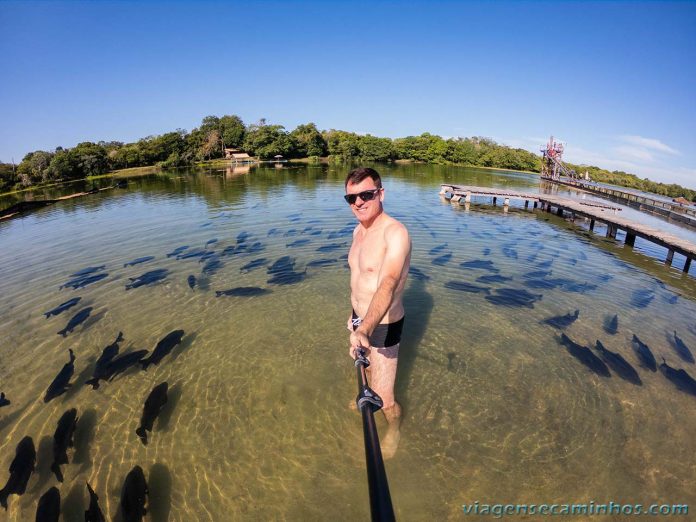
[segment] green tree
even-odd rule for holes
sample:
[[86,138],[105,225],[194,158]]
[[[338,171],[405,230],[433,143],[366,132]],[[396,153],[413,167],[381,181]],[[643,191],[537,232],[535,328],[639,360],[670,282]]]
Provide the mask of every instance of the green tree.
[[293,142],[283,126],[277,125],[251,125],[247,131],[244,142],[244,150],[251,155],[258,156],[263,159],[271,159],[277,155],[281,155],[285,157],[292,157],[295,151]]
[[327,152],[327,145],[322,135],[317,129],[314,123],[298,125],[290,134],[290,137],[295,143],[297,157],[325,156]]
[[235,115],[226,115],[219,119],[219,128],[223,142],[225,147],[237,148],[242,146],[246,132],[246,128],[241,118]]

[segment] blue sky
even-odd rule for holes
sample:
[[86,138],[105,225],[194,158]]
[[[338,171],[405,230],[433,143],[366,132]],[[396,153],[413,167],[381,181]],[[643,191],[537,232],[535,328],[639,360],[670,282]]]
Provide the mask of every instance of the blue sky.
[[291,129],[300,123],[315,122],[320,129],[333,128],[394,138],[428,132],[445,136],[485,136],[505,144],[536,151],[552,134],[566,144],[566,159],[696,188],[696,2],[381,2],[0,2],[0,161],[19,161],[28,151],[70,147],[81,141],[117,140],[128,141],[181,128],[192,130],[205,115],[238,114],[247,124],[263,118]]

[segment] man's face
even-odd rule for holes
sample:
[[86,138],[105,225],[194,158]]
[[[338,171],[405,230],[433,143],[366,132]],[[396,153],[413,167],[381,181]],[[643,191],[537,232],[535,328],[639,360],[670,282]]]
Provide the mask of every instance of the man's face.
[[369,177],[357,184],[349,183],[346,187],[346,195],[354,194],[356,195],[368,191],[372,191],[374,195],[373,199],[366,201],[358,196],[353,204],[349,206],[360,223],[370,222],[376,218],[382,211],[382,202],[384,198],[383,188],[378,190],[374,180]]

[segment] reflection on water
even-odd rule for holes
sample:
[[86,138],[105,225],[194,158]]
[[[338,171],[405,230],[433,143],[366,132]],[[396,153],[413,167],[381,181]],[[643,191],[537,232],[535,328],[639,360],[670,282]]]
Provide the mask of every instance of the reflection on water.
[[[137,463],[150,481],[150,520],[352,520],[369,518],[360,417],[344,406],[355,396],[354,368],[347,358],[348,271],[342,258],[354,221],[341,196],[346,168],[317,166],[276,169],[271,166],[243,173],[183,171],[131,179],[128,187],[68,201],[0,225],[0,388],[12,402],[0,410],[0,483],[6,481],[16,445],[27,434],[37,447],[38,463],[24,496],[9,496],[9,520],[31,520],[39,497],[53,484],[60,488],[65,519],[78,519],[88,504],[86,481],[95,489],[107,518],[116,517],[124,478]],[[681,359],[669,340],[674,331],[692,351],[696,350],[696,289],[692,278],[548,214],[516,208],[505,214],[498,208],[472,206],[469,211],[438,199],[439,183],[464,183],[534,190],[535,177],[450,167],[385,167],[386,208],[407,225],[413,238],[412,273],[405,293],[406,321],[396,389],[405,413],[400,449],[386,467],[398,519],[459,519],[463,503],[663,502],[695,504],[696,398],[680,391],[660,373],[642,369],[630,342],[634,334],[650,347],[657,360],[696,375],[696,366]],[[84,385],[102,352],[123,331],[120,354],[153,349],[168,332],[180,329],[186,333],[181,345],[145,371],[134,368],[95,389]],[[593,373],[559,343],[561,331],[542,321],[577,310],[580,315],[562,331],[576,343],[594,347],[597,340],[637,369],[642,385]],[[53,433],[60,415],[74,406],[80,416],[61,485],[50,472]],[[144,446],[135,434],[148,393],[163,380],[169,383],[168,400]],[[66,360],[69,347],[76,353],[75,371],[68,391],[45,405],[41,397]],[[108,277],[80,288],[59,289],[77,270],[103,264]],[[56,334],[80,308],[93,307],[91,317],[64,338]],[[159,268],[167,271],[166,280],[125,290],[132,279]],[[290,277],[273,279],[268,267],[285,255],[294,258]],[[41,315],[73,297],[82,297],[78,305],[54,317]],[[632,303],[634,292],[648,290],[653,297],[643,308]],[[179,259],[165,255],[184,245],[200,255]],[[618,333],[606,333],[604,323],[618,314]],[[252,287],[266,290],[219,295],[215,292]],[[125,267],[129,261],[149,255],[152,260]]]

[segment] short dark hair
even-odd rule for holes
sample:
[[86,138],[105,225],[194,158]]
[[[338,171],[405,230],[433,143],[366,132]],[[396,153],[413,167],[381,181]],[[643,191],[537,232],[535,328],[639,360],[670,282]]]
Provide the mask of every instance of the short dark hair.
[[375,169],[365,167],[362,167],[351,170],[348,174],[345,181],[344,186],[345,188],[349,184],[359,184],[365,179],[369,177],[374,181],[377,188],[382,188],[381,179],[379,174]]

